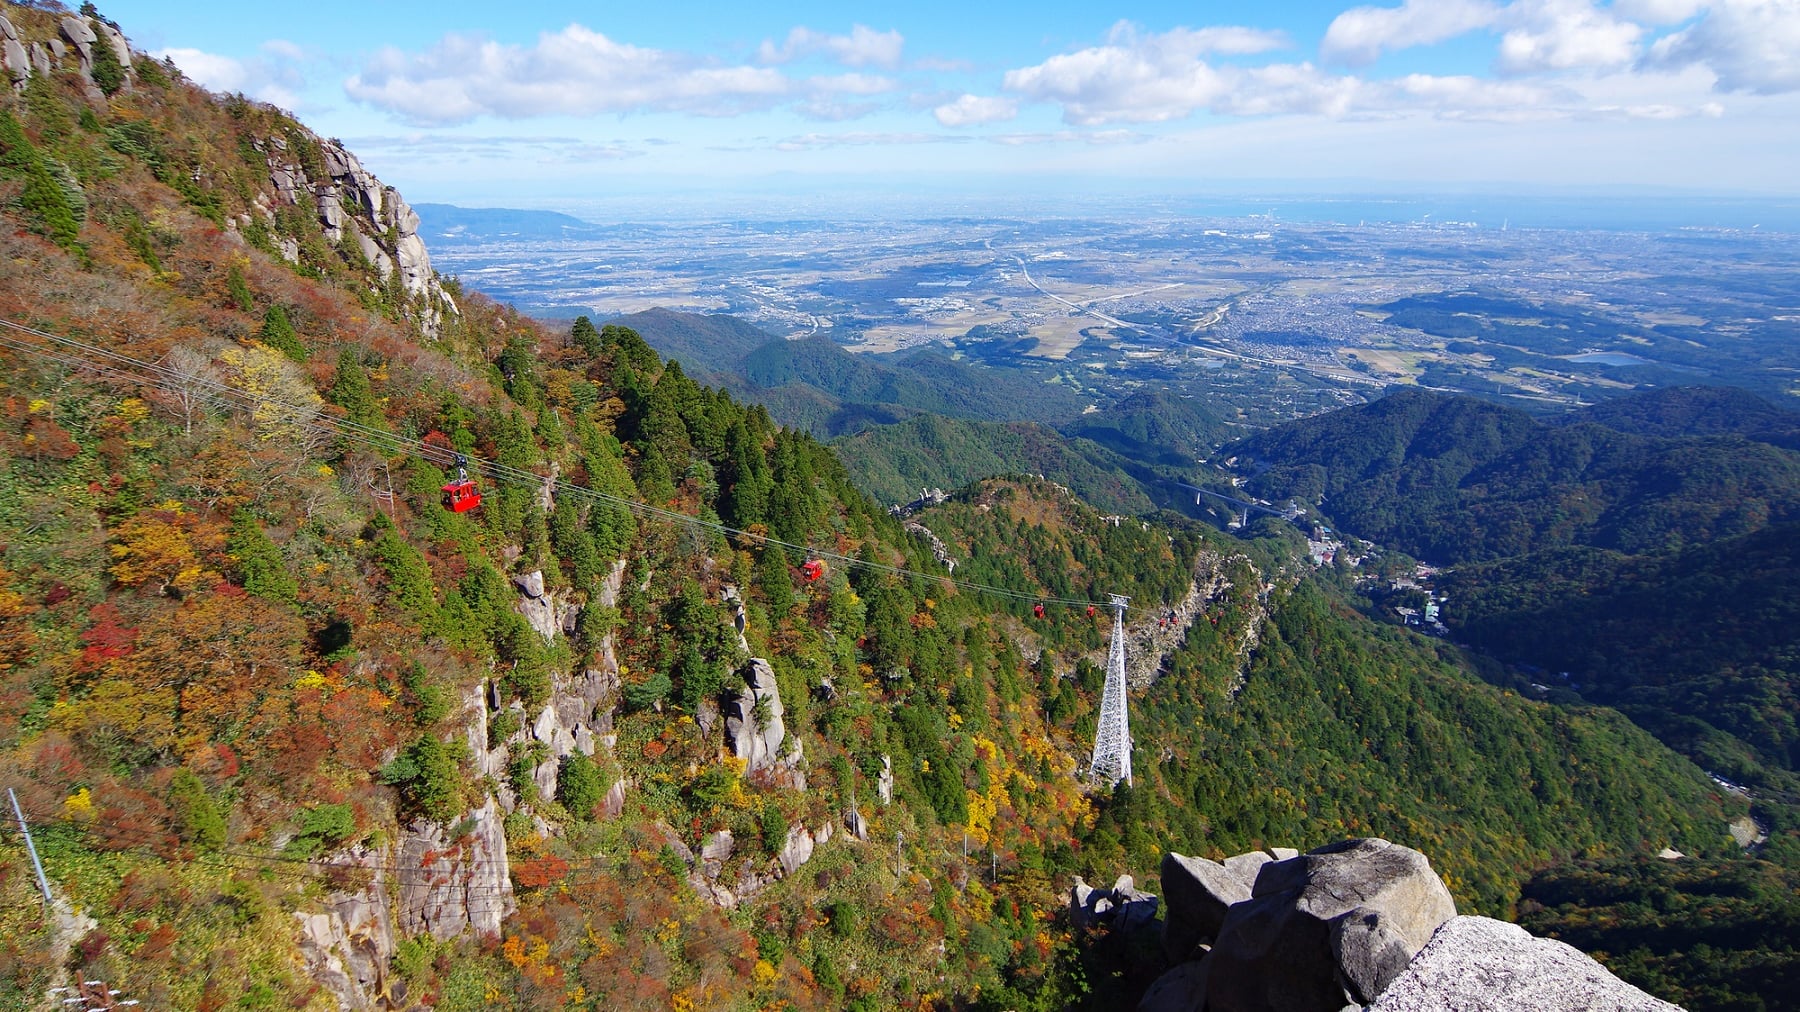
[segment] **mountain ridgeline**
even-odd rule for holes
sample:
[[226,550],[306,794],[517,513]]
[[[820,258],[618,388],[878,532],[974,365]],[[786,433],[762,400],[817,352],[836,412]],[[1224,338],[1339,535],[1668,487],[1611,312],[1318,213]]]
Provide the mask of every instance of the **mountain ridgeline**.
[[1800,519],[1800,453],[1734,430],[1682,437],[1633,434],[1636,419],[1626,404],[1608,408],[1589,421],[1577,415],[1561,425],[1542,422],[1520,411],[1465,397],[1399,389],[1372,403],[1276,427],[1223,447],[1220,456],[1237,457],[1250,491],[1268,498],[1316,503],[1349,532],[1430,561],[1448,564],[1504,558],[1547,549],[1582,546],[1636,553],[1660,551],[1751,533],[1769,524]]
[[[1130,871],[1152,889],[1163,850],[1212,854],[1376,832],[1428,852],[1465,908],[1508,916],[1533,873],[1581,857],[1648,856],[1667,846],[1725,861],[1747,803],[1610,709],[1536,701],[1483,680],[1462,652],[1364,618],[1351,595],[1296,557],[1291,531],[1243,541],[1171,512],[1108,516],[1053,482],[1021,478],[973,484],[904,525],[862,491],[829,446],[707,379],[719,363],[670,363],[630,326],[548,328],[432,272],[410,208],[343,150],[274,107],[205,92],[127,45],[116,67],[96,47],[102,15],[7,3],[5,34],[58,60],[0,99],[0,546],[0,767],[31,824],[52,900],[44,904],[19,835],[0,838],[0,1006],[36,1007],[54,987],[100,979],[153,1008],[746,1009],[1112,1008],[1132,1003],[1149,978],[1062,918],[1070,878]],[[821,412],[995,411],[1011,395],[1070,425],[1085,406],[1041,383],[1005,395],[972,367],[933,355],[915,384],[874,363],[843,373],[818,341],[771,348],[736,330],[740,363]],[[1127,594],[1138,784],[1110,790],[1084,780],[1111,627],[1106,595]],[[1155,468],[1183,458],[1216,432],[1200,411],[1151,397],[1123,416],[1079,423],[1095,448]],[[483,497],[479,509],[453,513],[441,500],[462,456]]]

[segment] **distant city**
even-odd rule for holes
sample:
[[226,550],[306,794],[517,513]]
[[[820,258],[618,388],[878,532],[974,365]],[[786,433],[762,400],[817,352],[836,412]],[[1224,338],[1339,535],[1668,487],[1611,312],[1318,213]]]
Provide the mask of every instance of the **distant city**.
[[1000,217],[695,220],[672,224],[598,224],[551,212],[475,210],[426,204],[422,231],[442,271],[540,318],[602,320],[656,307],[735,316],[780,337],[828,336],[848,350],[899,359],[930,346],[994,368],[1024,370],[1104,402],[1147,384],[1232,407],[1247,425],[1305,415],[1361,400],[1391,383],[1473,393],[1547,411],[1592,402],[1637,388],[1701,382],[1744,386],[1773,397],[1800,390],[1800,285],[1786,265],[1793,238],[1751,220],[1795,218],[1794,209],[1770,203],[1536,200],[1288,200],[1253,215],[1245,198],[1189,209],[1152,201],[1140,215],[1023,219]]

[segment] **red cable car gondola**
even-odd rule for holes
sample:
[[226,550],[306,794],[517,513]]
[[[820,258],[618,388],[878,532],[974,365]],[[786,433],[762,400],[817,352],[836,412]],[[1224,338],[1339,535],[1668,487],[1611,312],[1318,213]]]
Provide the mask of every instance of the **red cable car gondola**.
[[482,502],[482,496],[475,482],[468,478],[466,470],[467,458],[459,454],[456,458],[458,478],[442,486],[444,508],[455,513],[464,513],[479,507]]
[[801,566],[803,578],[809,583],[816,582],[824,575],[825,567],[823,560],[817,559],[810,559]]
[[1045,616],[1045,607],[1041,602],[1035,604],[1033,609],[1034,615],[1037,619],[1043,619]]

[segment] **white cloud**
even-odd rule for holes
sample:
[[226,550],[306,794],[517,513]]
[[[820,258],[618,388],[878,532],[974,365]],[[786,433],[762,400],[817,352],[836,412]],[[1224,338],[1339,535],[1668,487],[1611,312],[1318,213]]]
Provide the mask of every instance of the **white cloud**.
[[291,110],[298,110],[302,104],[298,93],[305,88],[305,77],[300,65],[307,58],[299,47],[283,40],[271,40],[260,47],[268,55],[244,60],[191,48],[174,47],[154,51],[151,55],[159,59],[171,59],[185,76],[206,88],[223,93],[238,93]]
[[1483,0],[1407,0],[1399,7],[1357,7],[1340,14],[1329,25],[1320,46],[1321,57],[1329,61],[1361,66],[1374,62],[1383,52],[1436,43],[1494,24],[1501,14],[1501,7]]
[[1342,113],[1361,84],[1356,79],[1327,76],[1308,63],[1241,67],[1229,64],[1213,65],[1202,58],[1216,52],[1241,52],[1219,47],[1244,42],[1246,37],[1209,30],[1176,29],[1163,33],[1143,33],[1124,23],[1111,30],[1107,44],[1053,57],[1035,66],[1010,71],[1003,77],[1004,88],[1031,100],[1061,104],[1065,121],[1082,126],[1124,122],[1161,122],[1183,118],[1201,110],[1240,115],[1284,113]]
[[776,142],[774,148],[780,151],[818,150],[827,148],[962,143],[971,139],[963,136],[917,132],[854,132],[833,134],[811,133],[783,139]]
[[450,33],[424,53],[409,54],[390,47],[379,52],[363,70],[345,81],[345,91],[353,98],[396,113],[414,122],[433,124],[465,122],[485,115],[505,118],[676,110],[698,115],[726,115],[778,105],[793,92],[793,81],[779,71],[760,67],[723,65],[686,54],[620,43],[575,23],[559,31],[542,33],[533,47],[503,44],[475,36]]
[[[1515,4],[1516,24],[1571,26],[1562,38],[1515,51],[1513,67],[1557,70],[1553,77],[1495,79],[1477,76],[1413,74],[1387,80],[1330,73],[1308,63],[1273,63],[1257,66],[1210,63],[1194,50],[1190,33],[1113,33],[1107,44],[1056,56],[1036,65],[1005,74],[1004,88],[1022,99],[1060,105],[1067,124],[1083,126],[1176,121],[1200,113],[1236,117],[1312,116],[1340,120],[1433,117],[1438,119],[1511,123],[1593,117],[1656,119],[1718,114],[1688,75],[1618,73],[1618,64],[1631,58],[1612,22],[1585,20],[1586,4],[1553,0]],[[953,103],[938,108],[939,121],[952,127],[961,110]]]
[[1646,25],[1672,25],[1687,20],[1700,12],[1706,5],[1704,0],[1615,0],[1611,9],[1617,16]]
[[1507,11],[1508,20],[1517,24],[1503,35],[1496,67],[1504,73],[1523,74],[1584,68],[1624,67],[1638,56],[1638,42],[1643,33],[1642,27],[1594,7],[1588,0],[1522,0]]
[[1011,120],[1017,116],[1017,100],[1002,97],[965,94],[953,101],[936,107],[932,112],[939,123],[947,127],[957,127],[977,125]]
[[787,63],[805,56],[822,54],[841,64],[852,67],[873,66],[892,68],[900,65],[904,41],[903,35],[895,30],[880,32],[858,23],[848,35],[832,35],[801,26],[793,28],[780,46],[766,39],[760,46],[758,56],[760,61],[767,64]]
[[1699,22],[1655,42],[1643,62],[1647,67],[1672,69],[1700,64],[1715,73],[1717,90],[1771,95],[1800,90],[1800,0],[1723,0],[1712,4]]

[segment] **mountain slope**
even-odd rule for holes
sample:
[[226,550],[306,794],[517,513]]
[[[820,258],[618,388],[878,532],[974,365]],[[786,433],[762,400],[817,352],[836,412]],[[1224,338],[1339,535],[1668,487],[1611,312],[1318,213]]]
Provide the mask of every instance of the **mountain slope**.
[[1398,390],[1373,403],[1278,427],[1225,447],[1220,455],[1238,455],[1259,469],[1247,487],[1266,498],[1322,501],[1321,510],[1348,531],[1428,559],[1447,563],[1498,558],[1567,545],[1584,545],[1637,553],[1745,534],[1771,523],[1800,518],[1800,453],[1731,435],[1666,438],[1637,436],[1585,422],[1551,427],[1520,412],[1473,399]]
[[1444,586],[1454,605],[1447,610],[1451,625],[1474,645],[1502,659],[1567,673],[1585,698],[1621,708],[1677,748],[1735,782],[1800,797],[1800,629],[1800,525],[1788,524],[1664,556],[1635,558],[1604,552],[1574,549],[1458,570]]
[[859,487],[880,501],[896,504],[913,500],[922,488],[958,488],[975,480],[1002,475],[1034,473],[1069,487],[1085,500],[1106,511],[1137,515],[1154,509],[1152,502],[1100,447],[1078,440],[1066,440],[1050,429],[1029,422],[1007,423],[956,420],[924,413],[900,423],[870,428],[831,444]]

